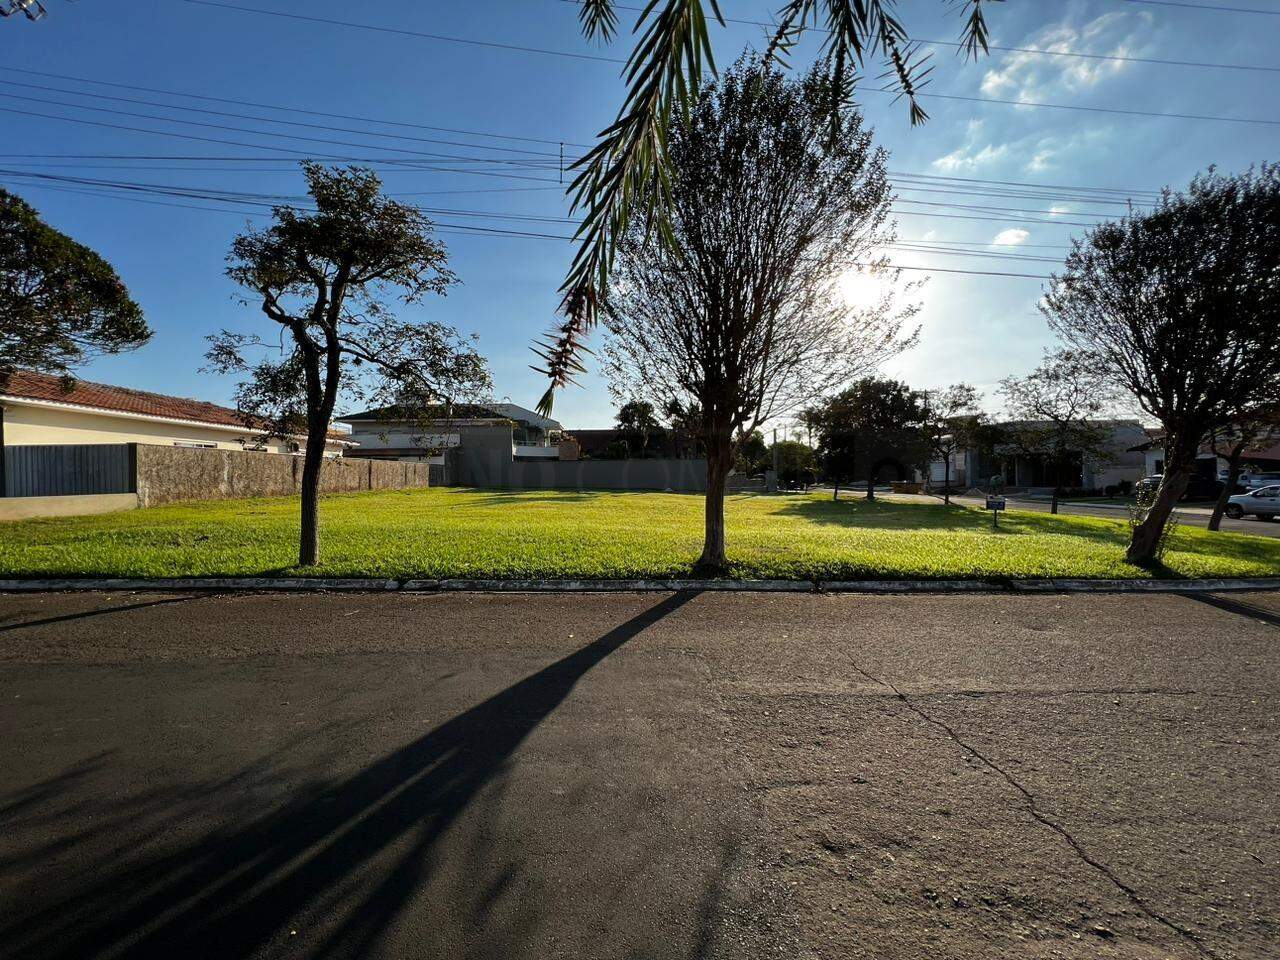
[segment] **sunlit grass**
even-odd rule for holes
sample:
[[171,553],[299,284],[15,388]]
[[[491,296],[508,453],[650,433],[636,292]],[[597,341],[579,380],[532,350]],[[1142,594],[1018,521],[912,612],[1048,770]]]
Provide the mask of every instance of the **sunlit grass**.
[[[619,578],[688,576],[701,547],[703,498],[677,494],[433,489],[329,496],[322,500],[322,563],[305,574],[402,578]],[[1127,528],[1123,520],[1012,511],[1001,516],[1000,529],[993,532],[989,514],[973,508],[898,502],[833,501],[823,496],[744,496],[728,499],[728,552],[736,577],[802,579],[1016,577],[1142,577],[1151,573],[1123,561]],[[282,498],[175,505],[100,516],[0,523],[0,576],[206,576],[295,573],[298,500]],[[1164,562],[1172,576],[1274,576],[1280,574],[1280,540],[1179,527]]]

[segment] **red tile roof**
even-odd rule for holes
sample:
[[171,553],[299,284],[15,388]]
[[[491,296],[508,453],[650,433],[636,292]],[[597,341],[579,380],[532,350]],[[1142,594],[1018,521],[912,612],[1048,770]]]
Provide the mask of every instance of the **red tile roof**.
[[[207,402],[81,380],[77,380],[69,387],[61,377],[25,370],[18,370],[13,372],[0,392],[0,396],[47,401],[93,409],[114,411],[222,426],[246,427],[244,419],[236,410]],[[348,434],[330,430],[329,437],[336,439],[350,439]]]

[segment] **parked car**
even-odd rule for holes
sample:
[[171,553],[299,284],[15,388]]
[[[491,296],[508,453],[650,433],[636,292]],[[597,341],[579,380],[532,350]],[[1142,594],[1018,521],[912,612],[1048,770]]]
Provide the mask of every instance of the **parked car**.
[[1251,490],[1273,485],[1280,484],[1280,472],[1251,472],[1241,474],[1239,481],[1239,486],[1246,490]]
[[[1181,499],[1185,501],[1200,500],[1215,500],[1220,494],[1225,484],[1217,480],[1200,476],[1194,476],[1189,480],[1186,490]],[[1141,479],[1136,486],[1139,493],[1147,493],[1154,490],[1164,478],[1158,474]]]
[[1280,485],[1273,485],[1230,497],[1225,508],[1226,515],[1234,520],[1252,514],[1261,519],[1274,519],[1280,515]]

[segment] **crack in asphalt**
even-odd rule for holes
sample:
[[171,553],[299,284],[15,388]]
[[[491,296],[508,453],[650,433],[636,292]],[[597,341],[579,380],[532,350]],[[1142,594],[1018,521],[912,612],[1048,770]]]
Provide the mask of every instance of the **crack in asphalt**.
[[1024,785],[998,764],[962,738],[944,721],[937,719],[921,709],[891,681],[879,677],[863,669],[850,655],[848,660],[853,669],[865,678],[886,688],[909,709],[927,723],[941,729],[953,742],[999,775],[1024,798],[1029,815],[1038,822],[1059,835],[1081,861],[1099,873],[1124,894],[1144,915],[1187,940],[1202,956],[1214,958],[1215,954],[1190,930],[1158,912],[1131,886],[1115,874],[1109,866],[1091,856],[1080,842],[1061,824],[1049,817],[1040,809],[1036,796]]

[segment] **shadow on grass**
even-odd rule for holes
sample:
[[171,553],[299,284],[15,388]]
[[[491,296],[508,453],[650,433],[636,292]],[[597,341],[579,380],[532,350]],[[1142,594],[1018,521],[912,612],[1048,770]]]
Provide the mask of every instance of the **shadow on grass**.
[[477,505],[490,506],[505,506],[522,504],[579,503],[597,502],[603,498],[624,498],[641,499],[660,494],[667,496],[699,496],[703,495],[649,490],[610,490],[606,489],[590,490],[556,489],[438,488],[470,494],[470,502]]
[[853,528],[870,528],[900,530],[931,530],[1002,534],[1021,533],[1074,535],[1114,544],[1123,544],[1126,534],[1122,528],[1078,522],[1078,518],[1028,512],[1001,512],[998,527],[993,528],[991,513],[961,505],[909,503],[886,501],[808,499],[794,498],[778,512],[816,523]]
[[[521,838],[498,844],[493,811],[474,832],[455,826],[466,811],[497,803],[489,786],[500,786],[512,755],[595,665],[696,595],[684,592],[665,598],[575,652],[521,680],[342,780],[327,780],[322,766],[291,774],[283,767],[299,750],[296,740],[227,779],[166,789],[150,786],[105,814],[89,799],[70,804],[60,819],[50,808],[50,794],[85,777],[102,757],[5,800],[23,807],[39,802],[34,821],[21,824],[30,846],[5,856],[6,872],[23,892],[0,910],[0,954],[82,960],[101,957],[212,958],[255,957],[361,958],[387,955],[389,930],[414,937],[419,955],[461,957],[534,957],[535,940],[556,942],[563,918],[550,914],[556,891],[541,889],[541,865],[520,858]],[[265,814],[245,816],[255,792],[302,779],[293,799]],[[723,886],[727,854],[691,898],[708,917]],[[600,911],[616,910],[615,924],[644,926],[651,921],[602,895]],[[539,810],[520,811],[518,833],[533,836],[546,826]],[[166,838],[205,819],[217,825],[201,838],[175,843]],[[701,918],[691,955],[702,956],[709,948],[708,919]],[[569,850],[580,841],[572,830],[543,841]],[[634,824],[619,823],[627,843],[638,842]],[[97,845],[100,856],[79,855],[77,843]],[[18,846],[13,822],[1,849]],[[336,741],[343,731],[329,728],[316,735]]]

